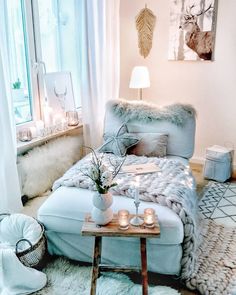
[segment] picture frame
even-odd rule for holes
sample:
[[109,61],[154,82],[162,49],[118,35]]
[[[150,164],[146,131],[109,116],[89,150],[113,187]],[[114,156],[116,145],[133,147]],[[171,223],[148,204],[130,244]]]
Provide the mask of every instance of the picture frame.
[[216,17],[218,0],[170,0],[170,17],[169,40],[168,60],[173,60],[207,61],[214,61],[214,53],[216,26]]
[[75,110],[75,104],[73,87],[71,73],[66,71],[62,71],[60,72],[56,72],[46,73],[44,76],[45,85],[47,96],[47,102],[48,106],[52,108],[55,113],[66,113],[64,112]]

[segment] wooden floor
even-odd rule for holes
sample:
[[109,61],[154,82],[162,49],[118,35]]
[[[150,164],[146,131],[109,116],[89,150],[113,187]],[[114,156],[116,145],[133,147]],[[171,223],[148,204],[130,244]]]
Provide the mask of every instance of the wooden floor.
[[[156,285],[170,286],[171,287],[177,290],[183,295],[191,295],[200,294],[196,291],[191,291],[186,288],[182,282],[178,278],[171,276],[165,275],[161,275],[154,273],[149,273],[149,284]],[[37,216],[37,211],[41,204],[47,199],[47,195],[43,197],[35,198],[29,201],[24,208],[22,212],[23,213],[30,216],[35,217]],[[197,190],[200,194],[202,189],[207,183],[207,181],[203,179],[202,172],[202,166],[198,164],[190,164],[193,174],[196,180],[197,186]],[[131,274],[130,276],[133,281],[137,283],[140,283],[140,276],[136,274]]]

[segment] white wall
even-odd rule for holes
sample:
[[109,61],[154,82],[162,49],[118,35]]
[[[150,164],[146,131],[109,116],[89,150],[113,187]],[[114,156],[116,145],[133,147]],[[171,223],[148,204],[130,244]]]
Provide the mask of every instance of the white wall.
[[[120,97],[131,99],[137,98],[137,90],[128,88],[130,76],[132,69],[135,65],[145,65],[149,68],[151,80],[151,87],[143,90],[143,98],[159,105],[164,105],[176,102],[190,103],[195,107],[198,113],[197,121],[196,140],[194,159],[199,161],[205,157],[205,148],[214,144],[223,145],[228,142],[232,143],[236,148],[236,24],[235,20],[236,0],[218,0],[218,7],[215,52],[215,62],[206,61],[202,62],[180,61],[168,61],[168,39],[170,0],[121,0],[120,14],[121,28],[120,32],[121,36],[121,78]],[[157,15],[157,20],[154,34],[153,47],[148,57],[145,59],[139,55],[137,41],[137,32],[135,26],[135,17],[146,4]]]

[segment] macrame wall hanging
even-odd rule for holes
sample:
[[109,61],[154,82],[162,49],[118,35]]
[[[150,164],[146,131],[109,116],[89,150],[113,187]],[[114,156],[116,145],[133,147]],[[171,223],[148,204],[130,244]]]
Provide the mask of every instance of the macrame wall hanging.
[[156,21],[156,17],[153,12],[149,9],[148,10],[147,5],[145,5],[145,6],[136,17],[136,28],[138,32],[138,44],[140,55],[144,57],[145,58],[147,57],[152,47],[152,45],[153,33]]

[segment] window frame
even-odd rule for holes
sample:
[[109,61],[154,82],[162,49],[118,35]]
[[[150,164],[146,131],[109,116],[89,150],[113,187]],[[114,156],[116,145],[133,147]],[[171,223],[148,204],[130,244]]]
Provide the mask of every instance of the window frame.
[[26,36],[25,37],[28,56],[28,60],[26,62],[28,63],[28,67],[27,72],[28,70],[29,79],[31,94],[31,104],[32,120],[22,123],[16,124],[16,132],[22,129],[33,126],[37,120],[42,120],[42,107],[43,103],[42,98],[44,94],[43,87],[43,77],[42,66],[38,62],[38,55],[36,43],[35,24],[34,25],[35,19],[35,14],[34,7],[37,3],[37,1],[31,0],[22,0],[22,13],[24,17],[25,27],[25,32]]

